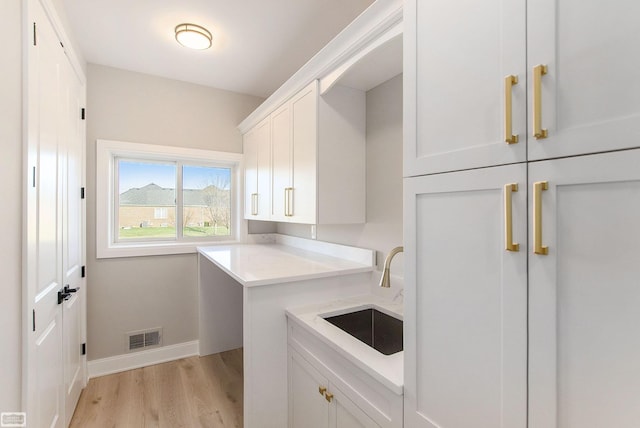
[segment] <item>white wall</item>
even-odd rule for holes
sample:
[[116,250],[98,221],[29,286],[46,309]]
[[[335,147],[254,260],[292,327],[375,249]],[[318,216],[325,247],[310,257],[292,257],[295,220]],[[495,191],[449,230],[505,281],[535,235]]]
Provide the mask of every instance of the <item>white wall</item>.
[[87,196],[88,360],[94,360],[124,353],[124,332],[155,327],[164,327],[164,346],[197,339],[197,258],[195,254],[96,260],[95,246],[95,150],[96,138],[242,153],[242,138],[235,126],[262,102],[261,98],[201,86],[97,65],[89,64],[87,95]]
[[[318,225],[317,230],[317,240],[356,246],[376,250],[378,269],[382,269],[384,258],[393,247],[401,245],[403,240],[402,157],[402,75],[399,75],[368,91],[366,95],[366,201],[366,223],[361,225]],[[309,225],[278,223],[277,228],[278,233],[310,238],[312,233]],[[402,276],[402,254],[393,259],[392,274]]]
[[0,40],[3,40],[2,65],[0,69],[0,146],[2,150],[0,157],[0,182],[2,186],[3,207],[0,211],[0,223],[3,227],[3,233],[0,242],[0,271],[2,275],[0,290],[2,297],[2,308],[0,312],[0,342],[1,346],[0,359],[0,412],[20,411],[21,402],[21,358],[22,254],[22,134],[22,53],[21,0],[1,0],[0,5]]

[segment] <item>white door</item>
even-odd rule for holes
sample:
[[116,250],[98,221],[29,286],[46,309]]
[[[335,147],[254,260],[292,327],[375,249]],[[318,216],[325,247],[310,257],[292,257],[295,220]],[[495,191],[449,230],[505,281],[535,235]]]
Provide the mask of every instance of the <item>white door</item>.
[[468,428],[483,427],[526,428],[527,370],[526,183],[526,164],[518,164],[499,167],[404,179],[405,202],[404,211],[406,231],[404,238],[405,254],[405,345],[404,426],[414,428]]
[[54,30],[38,1],[29,1],[29,25],[33,27],[28,47],[28,137],[27,190],[27,261],[27,315],[30,320],[28,336],[26,377],[27,397],[27,417],[31,427],[64,427],[64,388],[62,352],[63,340],[62,305],[58,301],[58,294],[62,289],[62,221],[59,206],[61,202],[61,182],[59,148],[62,143],[59,138],[60,120],[65,112],[60,112],[60,73],[66,58]]
[[38,1],[29,1],[27,19],[29,25],[27,95],[27,132],[28,146],[26,198],[26,292],[25,311],[27,316],[25,386],[27,419],[29,426],[64,427],[70,421],[81,390],[85,383],[85,359],[81,357],[80,345],[85,334],[85,320],[84,297],[80,291],[66,295],[64,288],[78,288],[82,284],[81,271],[84,258],[84,208],[80,198],[80,189],[84,180],[84,125],[80,119],[81,106],[84,102],[84,84],[67,57],[52,24]]
[[272,220],[277,221],[287,221],[290,210],[288,206],[292,184],[292,168],[291,125],[289,104],[285,104],[271,115],[272,166],[273,181],[272,192],[273,196],[272,201]]
[[[638,19],[640,15],[640,2],[625,0],[612,0],[604,2],[591,2],[587,5],[581,0],[538,0],[527,2],[527,45],[529,84],[532,91],[533,67],[544,64],[547,68],[547,73],[541,77],[541,118],[540,129],[547,129],[548,137],[540,139],[529,138],[529,160],[535,160],[640,146],[640,88],[637,77],[640,66],[640,27]],[[532,135],[533,131],[531,122],[528,135]]]
[[290,203],[293,207],[289,214],[292,222],[310,224],[315,224],[317,216],[317,146],[318,106],[317,81],[314,81],[294,97],[291,101],[291,108],[293,156],[293,191],[289,193]]
[[[410,176],[526,161],[526,31],[525,0],[433,0],[429,1],[407,0],[405,4],[404,69],[405,150],[404,175]],[[511,109],[506,108],[505,76],[517,76],[518,83],[512,86]],[[518,135],[518,143],[506,143],[505,130],[507,109],[512,113],[512,125],[508,137]]]
[[84,127],[80,112],[84,104],[83,85],[68,61],[64,61],[61,77],[62,101],[66,109],[61,109],[66,115],[60,122],[62,127],[60,135],[65,142],[60,151],[60,159],[62,186],[62,263],[63,285],[68,295],[63,303],[63,335],[64,345],[63,349],[66,426],[70,422],[84,384],[84,359],[82,355],[84,309],[85,301],[85,290],[82,272],[84,256],[84,209],[81,193],[84,181]]
[[[640,228],[640,150],[634,150],[533,163],[529,167],[530,190],[534,183],[547,182],[548,190],[540,190],[541,246],[547,247],[548,255],[536,254],[529,248],[529,324],[530,328],[529,349],[529,428],[638,428],[640,419],[640,249],[638,242]],[[535,211],[531,214],[534,224],[537,217]]]
[[324,395],[328,390],[328,380],[323,376],[302,357],[295,351],[289,348],[288,361],[289,393],[289,428],[329,428],[329,403]]

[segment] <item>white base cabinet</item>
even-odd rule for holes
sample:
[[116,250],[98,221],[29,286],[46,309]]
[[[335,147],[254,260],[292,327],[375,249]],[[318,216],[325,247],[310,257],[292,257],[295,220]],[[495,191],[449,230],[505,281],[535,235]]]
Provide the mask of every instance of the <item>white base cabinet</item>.
[[289,428],[402,428],[402,414],[403,410],[402,395],[395,394],[331,348],[290,319],[288,323],[288,386]]
[[289,381],[290,427],[311,428],[367,428],[380,427],[368,415],[355,405],[353,401],[340,390],[339,386],[330,381],[294,350],[289,347]]

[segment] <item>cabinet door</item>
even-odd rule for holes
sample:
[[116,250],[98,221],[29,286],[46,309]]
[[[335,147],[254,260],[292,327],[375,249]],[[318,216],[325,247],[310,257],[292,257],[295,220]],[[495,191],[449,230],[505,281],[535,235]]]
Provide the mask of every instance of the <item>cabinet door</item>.
[[[471,0],[406,0],[405,4],[404,67],[404,91],[405,149],[404,176],[410,176],[526,161],[526,101],[525,0],[489,0],[480,2]],[[505,77],[509,75],[516,76],[519,82],[512,87],[512,135],[518,135],[519,143],[509,144],[505,141]]]
[[289,388],[289,428],[329,428],[329,402],[325,397],[324,393],[328,390],[329,385],[327,379],[323,376],[293,349],[289,348],[289,362],[288,366]]
[[534,163],[529,166],[530,183],[548,181],[548,190],[541,192],[541,245],[548,247],[548,255],[533,254],[529,249],[530,327],[529,350],[529,428],[597,428],[604,427],[637,428],[640,418],[640,247],[638,241],[640,230],[640,150],[634,150]]
[[[548,130],[548,137],[537,140],[529,138],[529,159],[534,160],[635,147],[640,146],[640,86],[636,77],[640,66],[640,26],[637,21],[640,14],[640,1],[614,0],[603,2],[592,2],[587,6],[581,0],[538,0],[527,2],[528,30],[528,73],[532,74],[534,65],[547,65],[547,74],[541,77],[541,128]],[[533,133],[532,122],[529,126],[529,136]]]
[[316,224],[317,210],[317,106],[317,81],[314,82],[296,95],[290,102],[292,126],[293,162],[293,190],[289,195],[292,208],[289,214],[290,221],[298,223]]
[[[491,427],[522,428],[526,426],[527,289],[526,274],[526,164],[506,166],[405,179],[405,315],[405,390],[405,427],[451,428]],[[504,185],[517,184],[517,191],[511,193],[511,214],[507,208],[508,195]],[[506,251],[509,225],[513,234],[508,244],[519,243],[519,251]]]
[[273,176],[272,199],[272,220],[277,221],[287,221],[288,212],[287,212],[290,195],[289,193],[292,186],[292,155],[291,132],[290,108],[288,103],[272,113],[271,118],[272,127],[271,131],[272,149],[272,172]]
[[270,129],[270,118],[266,118],[247,133],[245,134],[244,139],[245,185],[245,218],[252,220],[266,220],[270,219],[271,201],[271,152]]
[[380,426],[361,409],[352,402],[342,391],[332,384],[330,387],[331,392],[333,395],[329,416],[330,422],[330,427],[341,428],[379,428]]
[[244,157],[245,179],[244,183],[245,187],[245,202],[244,206],[246,219],[254,219],[257,214],[257,196],[258,190],[257,186],[258,182],[257,169],[257,146],[256,129],[252,129],[243,136],[243,147]]

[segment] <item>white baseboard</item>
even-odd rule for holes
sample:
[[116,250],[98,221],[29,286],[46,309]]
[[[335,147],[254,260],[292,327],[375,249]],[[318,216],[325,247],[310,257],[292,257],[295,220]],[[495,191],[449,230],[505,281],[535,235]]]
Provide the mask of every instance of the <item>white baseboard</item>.
[[173,345],[165,346],[148,350],[88,361],[87,365],[88,369],[88,379],[147,366],[175,360],[192,356],[199,355],[199,343],[197,340]]

